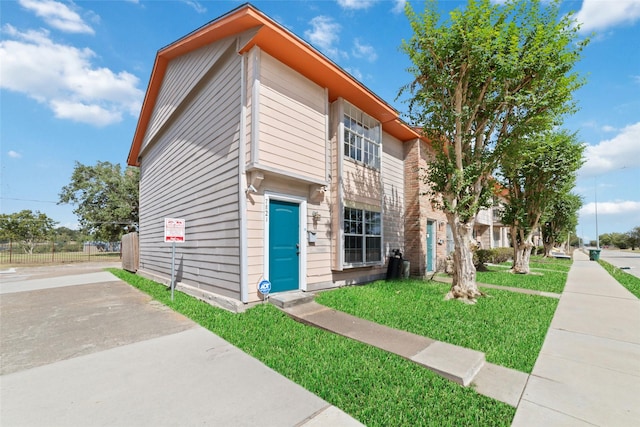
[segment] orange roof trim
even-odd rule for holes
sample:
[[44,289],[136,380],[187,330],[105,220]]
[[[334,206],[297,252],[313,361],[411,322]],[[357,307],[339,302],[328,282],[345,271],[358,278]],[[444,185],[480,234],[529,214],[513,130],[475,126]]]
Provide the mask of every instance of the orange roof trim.
[[330,102],[341,96],[381,122],[386,132],[403,141],[422,137],[419,133],[400,120],[397,111],[317,50],[249,4],[245,4],[198,29],[179,40],[159,50],[157,54],[128,158],[128,165],[139,166],[139,156],[141,145],[149,123],[166,70],[168,62],[175,58],[229,36],[241,33],[251,28],[260,27],[258,31],[238,53],[242,54],[257,46],[267,53],[321,86],[328,88]]

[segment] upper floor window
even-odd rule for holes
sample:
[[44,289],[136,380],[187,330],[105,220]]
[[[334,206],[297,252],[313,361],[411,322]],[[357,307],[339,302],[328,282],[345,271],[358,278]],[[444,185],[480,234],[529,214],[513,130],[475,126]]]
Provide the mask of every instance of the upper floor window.
[[379,122],[345,102],[345,111],[343,120],[344,124],[344,154],[345,156],[374,168],[380,169],[380,161],[381,130]]

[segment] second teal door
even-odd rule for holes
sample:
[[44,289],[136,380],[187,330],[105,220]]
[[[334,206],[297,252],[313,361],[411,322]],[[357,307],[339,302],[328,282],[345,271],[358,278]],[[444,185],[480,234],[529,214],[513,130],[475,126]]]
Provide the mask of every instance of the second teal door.
[[299,227],[299,204],[295,203],[276,200],[269,200],[269,279],[272,285],[271,292],[280,292],[299,289],[299,258],[300,254]]
[[430,220],[427,223],[427,229],[426,252],[426,271],[430,272],[434,271],[435,257],[435,222]]

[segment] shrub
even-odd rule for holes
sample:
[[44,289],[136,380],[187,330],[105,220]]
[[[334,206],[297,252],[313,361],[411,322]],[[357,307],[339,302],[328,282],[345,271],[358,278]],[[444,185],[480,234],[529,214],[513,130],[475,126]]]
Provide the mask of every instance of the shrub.
[[491,262],[495,264],[499,264],[511,260],[513,256],[513,248],[509,247],[501,247],[503,248],[498,248],[494,249],[495,253],[493,258]]
[[513,254],[513,248],[495,248],[493,249],[479,249],[474,252],[474,262],[476,269],[481,270],[486,270],[486,264],[488,263],[499,264],[507,261],[511,259]]
[[493,254],[494,249],[479,249],[474,252],[474,264],[478,270],[486,269],[486,264],[491,261]]

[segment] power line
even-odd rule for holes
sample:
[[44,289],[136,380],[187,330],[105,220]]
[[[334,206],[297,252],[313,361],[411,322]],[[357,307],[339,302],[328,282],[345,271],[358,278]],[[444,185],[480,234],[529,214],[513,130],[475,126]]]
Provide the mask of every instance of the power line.
[[46,200],[26,199],[18,198],[0,197],[0,199],[4,200],[23,201],[33,202],[44,203],[62,204],[66,205],[71,203],[52,201]]

